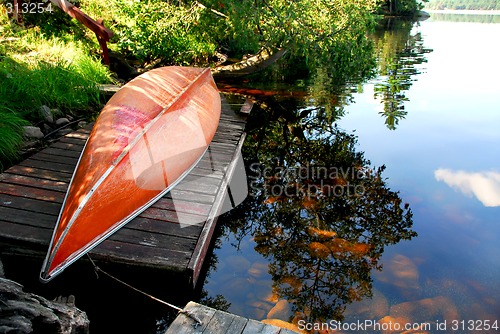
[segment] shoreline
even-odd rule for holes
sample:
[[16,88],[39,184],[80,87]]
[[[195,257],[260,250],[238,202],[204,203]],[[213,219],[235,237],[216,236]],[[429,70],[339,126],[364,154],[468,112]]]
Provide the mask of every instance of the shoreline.
[[457,10],[447,9],[441,10],[429,9],[425,9],[425,7],[422,11],[429,13],[444,14],[452,14],[473,15],[500,15],[500,10]]

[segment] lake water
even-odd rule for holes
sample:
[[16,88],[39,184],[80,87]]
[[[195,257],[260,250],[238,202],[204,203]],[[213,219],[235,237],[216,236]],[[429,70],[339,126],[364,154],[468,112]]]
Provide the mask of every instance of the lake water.
[[[432,14],[430,19],[413,25],[409,34],[412,43],[403,40],[399,69],[406,67],[408,76],[393,84],[399,67],[387,66],[385,73],[362,85],[352,96],[353,102],[344,106],[344,116],[336,121],[340,134],[357,136],[356,149],[375,166],[384,166],[385,189],[399,192],[400,203],[391,196],[390,200],[402,207],[407,202],[413,213],[412,227],[391,225],[392,230],[384,230],[384,220],[393,222],[386,203],[379,210],[370,205],[353,220],[353,212],[362,202],[353,201],[353,208],[342,218],[320,210],[319,198],[302,202],[306,210],[286,206],[280,197],[270,195],[247,206],[257,212],[236,223],[234,215],[221,220],[224,225],[214,253],[214,260],[204,287],[207,296],[204,300],[237,314],[259,320],[269,318],[304,324],[307,319],[320,319],[332,326],[339,325],[329,320],[341,320],[346,324],[375,321],[385,325],[386,332],[401,332],[398,326],[420,325],[421,332],[476,332],[489,333],[500,332],[500,103],[500,39],[500,25],[487,17],[483,20],[476,17],[470,23],[464,15],[459,20]],[[317,239],[304,245],[294,238],[293,226],[287,225],[287,219],[296,223],[297,219],[306,220],[305,228]],[[380,230],[366,230],[349,239],[357,230],[349,230],[349,221],[357,222],[366,215],[382,226]],[[312,211],[320,218],[342,221],[328,230],[310,232]],[[256,130],[250,133],[247,151],[261,138]],[[377,40],[387,43],[397,38],[387,32],[378,34]],[[373,327],[349,327],[364,332],[376,332]],[[384,240],[373,242],[378,231],[385,231]],[[344,247],[345,253],[332,251],[334,240],[337,247]],[[388,96],[396,97],[396,102],[386,104]],[[261,146],[272,147],[270,139]],[[315,270],[308,271],[309,266],[317,266]],[[310,253],[301,251],[305,246]]]

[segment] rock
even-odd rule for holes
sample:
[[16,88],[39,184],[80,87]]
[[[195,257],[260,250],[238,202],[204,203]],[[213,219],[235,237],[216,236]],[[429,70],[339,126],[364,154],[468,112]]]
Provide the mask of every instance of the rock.
[[85,128],[83,127],[87,126],[88,123],[85,121],[82,121],[78,122],[78,128]]
[[381,272],[376,272],[375,277],[380,281],[392,285],[404,296],[409,299],[414,299],[419,297],[421,290],[419,279],[419,273],[417,265],[408,257],[400,254],[397,254],[390,259],[384,262],[384,266]]
[[56,126],[60,127],[70,123],[70,120],[68,118],[62,117],[64,118],[60,118],[55,121]]
[[51,132],[55,129],[52,126],[46,123],[45,122],[42,126],[43,128],[41,129],[43,133],[47,133],[46,134]]
[[66,304],[50,301],[42,297],[29,293],[23,291],[23,286],[13,281],[4,278],[0,278],[0,321],[0,333],[14,333],[21,334],[36,333],[53,334],[89,334],[89,321],[86,313],[78,309],[74,305],[74,298],[69,298],[70,302]]
[[258,279],[264,277],[268,272],[269,268],[269,264],[266,262],[256,262],[252,264],[252,265],[248,270],[248,275],[251,277],[257,278]]
[[24,126],[23,128],[24,132],[24,136],[28,138],[32,138],[41,139],[45,136],[39,127],[31,126]]
[[265,317],[269,310],[271,306],[269,304],[258,301],[253,301],[249,302],[246,302],[245,305],[247,306],[247,310],[250,314],[250,318],[259,319],[261,319]]
[[290,318],[291,314],[290,306],[288,301],[283,299],[278,301],[274,307],[268,312],[267,317],[269,319],[279,319],[285,321],[286,321]]
[[[436,328],[436,323],[439,319],[440,322],[446,321],[449,325],[454,320],[460,319],[460,315],[456,306],[449,298],[442,296],[431,298],[427,298],[419,300],[400,303],[391,307],[389,315],[384,317],[378,321],[381,324],[385,324],[386,330],[381,331],[384,334],[403,333],[396,328],[405,328],[405,324],[420,324],[420,328],[416,328],[412,331],[402,332],[405,333],[417,333],[421,334],[430,333],[428,329]],[[392,327],[388,325],[392,323]]]
[[344,314],[349,319],[353,318],[360,319],[379,319],[383,317],[389,313],[389,304],[387,299],[382,292],[376,289],[373,289],[373,298],[365,298],[360,301],[356,301],[349,305],[348,305]]
[[421,323],[434,321],[440,318],[446,320],[449,324],[453,320],[459,319],[460,317],[458,310],[452,300],[444,296],[438,296],[433,298],[427,298],[415,301],[405,302],[391,306],[390,311],[390,316],[397,318],[403,318],[407,320],[407,322],[417,322]]
[[40,112],[44,120],[49,123],[53,123],[54,121],[54,117],[52,111],[48,106],[44,105],[40,107]]

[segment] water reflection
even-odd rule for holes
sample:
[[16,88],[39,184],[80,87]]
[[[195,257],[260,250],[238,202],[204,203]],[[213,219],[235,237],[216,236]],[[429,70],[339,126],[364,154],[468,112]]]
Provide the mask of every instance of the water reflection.
[[500,173],[492,171],[480,172],[455,171],[447,169],[439,169],[434,172],[436,180],[445,182],[449,186],[456,189],[469,196],[474,195],[485,207],[491,207],[500,206]]
[[[406,93],[420,73],[417,66],[425,62],[430,49],[425,48],[420,34],[413,31],[414,23],[388,21],[385,28],[372,35],[373,46],[370,57],[366,52],[360,57],[365,64],[356,75],[347,78],[330,66],[307,68],[305,79],[294,62],[280,63],[268,71],[243,83],[219,82],[219,89],[252,97],[257,102],[247,125],[248,135],[244,149],[248,169],[250,197],[223,219],[224,238],[221,260],[215,264],[205,287],[208,291],[202,302],[256,319],[273,318],[297,323],[301,320],[314,321],[343,320],[346,306],[355,301],[370,300],[371,320],[391,315],[386,297],[371,286],[374,276],[381,268],[381,257],[386,247],[415,237],[412,212],[396,191],[389,188],[383,175],[385,167],[374,167],[356,147],[357,137],[335,125],[346,114],[345,107],[353,102],[354,93],[361,90],[360,83],[370,80],[376,72],[382,74],[375,83],[375,96],[385,105],[382,114],[389,129],[394,129],[407,114],[404,104],[408,101]],[[418,290],[418,269],[411,259],[401,256],[378,275],[380,280],[397,281],[404,288]],[[373,305],[387,305],[374,311]],[[373,61],[376,57],[379,62],[378,68]]]
[[[379,261],[385,247],[416,236],[412,228],[412,214],[408,204],[404,204],[398,193],[388,188],[382,175],[385,167],[374,168],[361,152],[356,150],[356,137],[340,129],[333,124],[324,122],[326,116],[314,109],[302,107],[290,108],[292,102],[267,100],[259,110],[254,110],[253,120],[260,120],[253,124],[244,148],[244,154],[247,159],[251,196],[240,206],[226,217],[225,230],[236,235],[236,245],[250,234],[255,244],[255,249],[270,263],[254,270],[266,270],[272,278],[272,299],[283,304],[282,308],[289,308],[291,319],[295,323],[302,319],[310,321],[324,321],[328,319],[342,319],[345,305],[353,301],[372,296],[371,269],[380,269]],[[246,268],[241,258],[240,268]]]
[[484,23],[488,24],[489,23],[500,23],[500,15],[496,14],[492,14],[488,15],[483,12],[480,14],[473,14],[469,13],[465,14],[460,14],[460,11],[455,11],[451,13],[440,13],[432,12],[431,19],[433,21],[456,22],[467,22]]
[[411,21],[388,19],[379,27],[374,36],[378,61],[378,72],[379,76],[374,85],[374,94],[376,99],[380,100],[383,105],[383,109],[380,113],[385,119],[385,123],[389,129],[395,130],[400,120],[405,118],[408,112],[405,108],[405,104],[408,100],[406,93],[412,85],[420,71],[417,66],[427,61],[425,54],[433,51],[424,46],[423,40],[420,32],[412,32],[412,29],[416,23]]

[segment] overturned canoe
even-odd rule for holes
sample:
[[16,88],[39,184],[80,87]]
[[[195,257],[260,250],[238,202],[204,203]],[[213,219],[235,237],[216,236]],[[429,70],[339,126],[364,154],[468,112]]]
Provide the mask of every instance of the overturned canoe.
[[220,97],[209,69],[182,67],[166,67],[150,71],[136,78],[121,88],[104,107],[95,124],[76,167],[65,198],[40,275],[42,281],[48,281],[143,211],[175,186],[200,160],[215,134],[221,111]]

